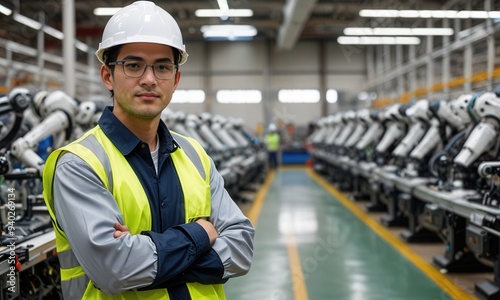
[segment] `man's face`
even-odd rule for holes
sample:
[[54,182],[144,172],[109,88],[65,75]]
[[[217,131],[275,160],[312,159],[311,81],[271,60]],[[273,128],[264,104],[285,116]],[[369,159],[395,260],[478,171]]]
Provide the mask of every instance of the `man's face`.
[[[109,90],[113,90],[114,94],[114,107],[113,112],[121,121],[138,119],[145,120],[152,120],[159,117],[161,113],[170,102],[173,94],[179,82],[180,76],[179,70],[173,79],[163,80],[159,79],[154,75],[152,67],[148,66],[142,76],[137,78],[130,77],[124,74],[122,65],[116,65],[112,73],[108,66],[101,66],[101,76],[104,83]],[[131,43],[122,46],[118,55],[117,61],[126,60],[131,60],[144,62],[147,64],[152,64],[158,62],[169,62],[174,63],[174,55],[171,47],[159,44],[145,43]]]

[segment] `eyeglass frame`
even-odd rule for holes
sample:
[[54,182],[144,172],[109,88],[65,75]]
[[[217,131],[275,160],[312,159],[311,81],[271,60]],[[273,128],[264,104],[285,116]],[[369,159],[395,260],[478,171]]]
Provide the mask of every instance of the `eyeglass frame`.
[[[177,73],[178,69],[178,65],[174,63],[170,62],[157,62],[152,64],[148,64],[144,62],[131,59],[123,59],[125,60],[121,60],[107,63],[108,66],[113,66],[122,65],[122,69],[124,74],[132,78],[139,78],[143,76],[148,66],[151,66],[153,71],[154,76],[159,80],[170,80],[174,78]],[[134,76],[130,75],[125,72],[125,64],[128,60],[129,61],[140,63],[144,63],[144,66],[142,74],[138,76]],[[156,64],[165,64],[170,65],[174,67],[174,69],[172,77],[168,78],[160,78],[156,73],[154,66]]]

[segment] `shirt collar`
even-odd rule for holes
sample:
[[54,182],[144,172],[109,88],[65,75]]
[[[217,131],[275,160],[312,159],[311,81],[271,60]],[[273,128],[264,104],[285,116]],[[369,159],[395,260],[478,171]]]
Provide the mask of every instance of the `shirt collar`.
[[[129,155],[142,141],[136,136],[118,119],[116,117],[112,112],[112,107],[108,106],[104,110],[98,124],[105,134],[123,155]],[[160,153],[173,153],[178,147],[177,143],[173,139],[172,135],[163,121],[161,121],[157,132],[160,140]]]

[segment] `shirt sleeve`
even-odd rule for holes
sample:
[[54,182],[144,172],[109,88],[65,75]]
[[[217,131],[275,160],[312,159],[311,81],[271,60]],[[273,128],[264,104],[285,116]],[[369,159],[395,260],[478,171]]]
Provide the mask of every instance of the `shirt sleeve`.
[[[128,290],[141,288],[149,286],[154,282],[164,282],[169,279],[178,276],[198,257],[210,250],[210,244],[207,236],[199,224],[187,224],[170,228],[161,234],[153,233],[151,237],[147,234],[127,235],[117,238],[113,237],[115,221],[123,223],[123,217],[112,194],[107,190],[89,165],[75,155],[69,153],[62,156],[57,164],[53,187],[54,202],[57,220],[60,226],[65,233],[75,255],[86,274],[99,289],[109,294],[117,294]],[[167,270],[163,264],[159,271],[159,257],[171,257],[167,264],[174,267]],[[157,237],[157,242],[166,247],[159,247],[152,241]],[[172,242],[168,247],[166,241]]]
[[224,182],[222,177],[216,169],[212,160],[210,181],[212,204],[210,220],[220,234],[212,247],[219,256],[224,266],[224,279],[245,275],[250,269],[253,253],[253,241],[255,230],[251,222],[242,212],[228,193],[224,187]]

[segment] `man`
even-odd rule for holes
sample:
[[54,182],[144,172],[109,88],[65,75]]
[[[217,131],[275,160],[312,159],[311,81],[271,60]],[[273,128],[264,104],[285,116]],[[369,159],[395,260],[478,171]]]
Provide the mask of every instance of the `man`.
[[268,127],[268,131],[265,137],[265,143],[267,148],[268,154],[269,165],[271,169],[276,169],[278,166],[278,155],[280,143],[280,136],[278,132],[277,127],[274,123],[270,123]]
[[225,299],[223,285],[229,278],[246,274],[249,270],[253,252],[254,227],[237,207],[223,187],[223,181],[213,162],[195,140],[170,132],[160,118],[179,82],[181,73],[178,67],[188,59],[180,30],[174,19],[165,11],[150,1],[138,1],[120,10],[108,22],[96,55],[103,64],[100,70],[101,79],[113,96],[113,107],[104,111],[98,125],[78,140],[52,153],[46,163],[44,173],[44,195],[55,229],[64,299]]

